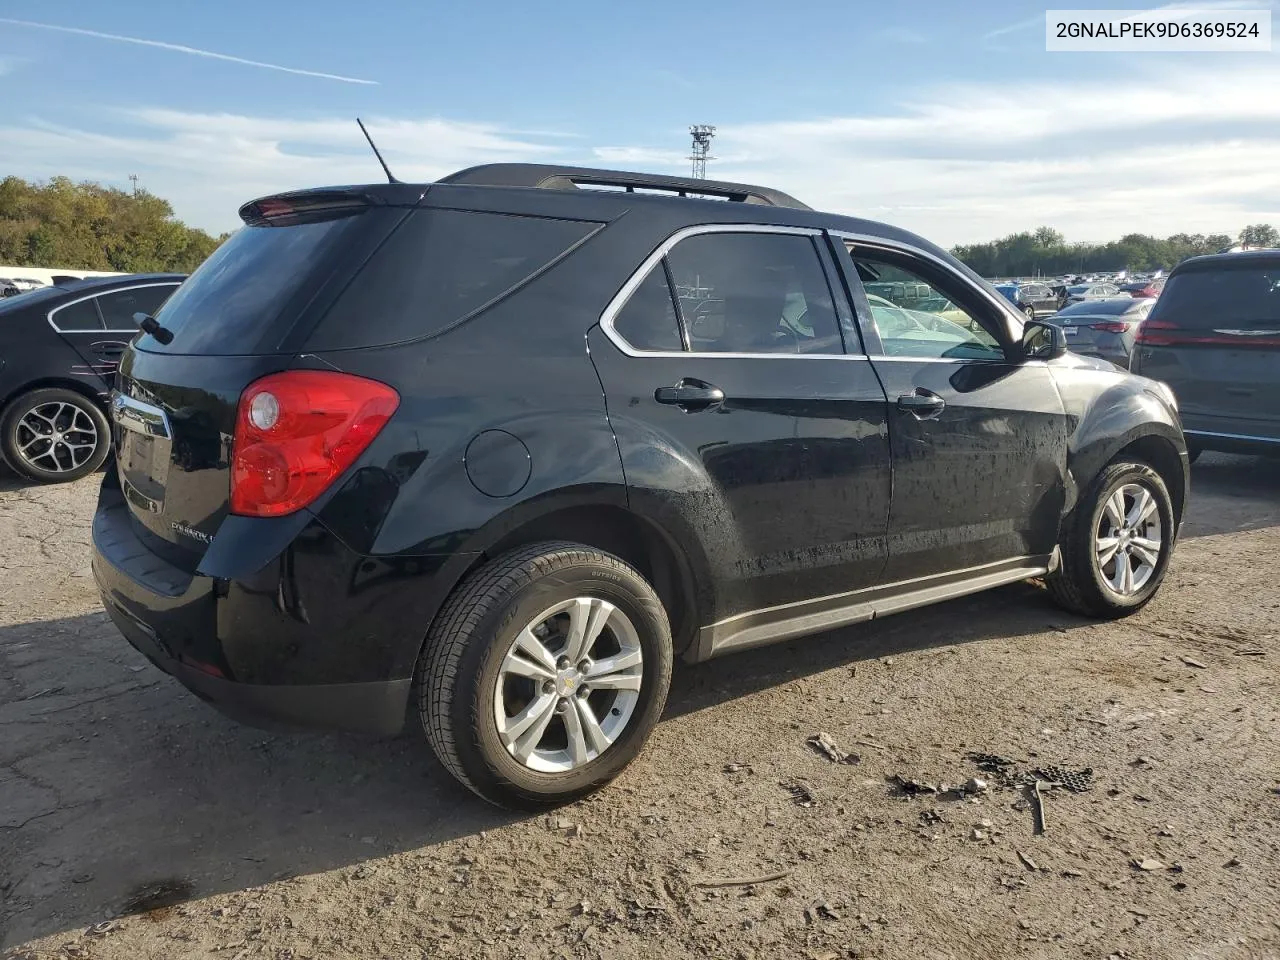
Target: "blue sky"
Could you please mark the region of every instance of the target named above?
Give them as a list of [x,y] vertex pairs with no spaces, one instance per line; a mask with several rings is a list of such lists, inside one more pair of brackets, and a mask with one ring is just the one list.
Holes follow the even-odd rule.
[[[191,223],[213,230],[233,228],[240,202],[284,188],[376,179],[378,171],[351,118],[363,115],[398,176],[424,179],[489,160],[535,160],[685,172],[689,123],[717,124],[711,175],[779,186],[819,207],[890,221],[950,245],[1049,223],[1075,239],[1107,239],[1129,232],[1235,232],[1248,222],[1280,222],[1280,64],[1277,54],[1049,54],[1044,51],[1043,5],[1002,0],[980,6],[950,2],[681,2],[439,3],[233,0],[201,5],[149,0],[0,0],[0,173],[41,179],[58,174],[127,186],[130,172]],[[1201,0],[1195,8],[1260,7],[1260,2]]]

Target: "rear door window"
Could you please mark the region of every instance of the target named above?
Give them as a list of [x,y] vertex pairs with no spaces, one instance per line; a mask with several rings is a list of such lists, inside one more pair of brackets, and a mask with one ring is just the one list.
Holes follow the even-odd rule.
[[313,331],[306,344],[309,350],[326,350],[389,344],[431,335],[464,320],[514,291],[593,233],[601,225],[593,222],[443,209],[421,209],[414,212],[380,248]]
[[614,321],[614,328],[633,348],[646,351],[682,351],[683,345],[673,295],[664,264],[660,263],[653,267],[628,300]]
[[133,288],[104,294],[97,299],[106,329],[110,331],[125,332],[133,332],[138,328],[132,316],[137,313],[155,314],[177,288],[177,283]]
[[698,352],[809,354],[842,354],[843,348],[830,288],[812,238],[808,235],[788,234],[711,232],[681,240],[667,256],[691,350]]
[[1169,278],[1152,312],[1151,318],[1172,323],[1185,329],[1271,329],[1280,324],[1280,264],[1209,270],[1192,270],[1175,274]]

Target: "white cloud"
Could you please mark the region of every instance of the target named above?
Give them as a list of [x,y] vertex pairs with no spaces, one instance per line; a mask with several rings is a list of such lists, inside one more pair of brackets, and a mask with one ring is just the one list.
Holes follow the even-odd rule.
[[[1129,65],[1131,74],[1018,84],[990,82],[907,90],[900,106],[882,102],[877,111],[825,118],[719,125],[709,172],[713,178],[769,184],[822,209],[891,222],[945,244],[983,240],[1046,223],[1076,239],[1110,239],[1125,233],[1235,232],[1246,223],[1280,221],[1280,99],[1271,94],[1280,82],[1280,64],[1272,57],[1252,56],[1234,60],[1185,58]],[[292,119],[147,108],[99,113],[94,130],[45,122],[0,122],[7,169],[30,178],[61,174],[125,185],[128,173],[138,173],[144,186],[173,202],[179,217],[211,229],[234,227],[236,208],[248,199],[284,189],[380,179],[380,170],[353,121],[345,118]],[[374,118],[368,126],[398,178],[425,182],[470,164],[519,160],[597,165],[685,175],[688,149],[684,128],[673,125],[662,141],[592,147],[578,132],[534,132],[449,119]]]
[[109,33],[92,30],[10,18],[0,18],[0,23],[18,26],[138,45],[175,52],[308,77],[326,79],[361,85],[376,85],[377,81],[357,78],[336,74],[296,68],[239,57],[184,45]]
[[1110,239],[1125,233],[1234,232],[1247,222],[1280,221],[1280,100],[1270,94],[1280,80],[1280,68],[1270,58],[1250,59],[1232,69],[1216,62],[1120,78],[1028,84],[966,84],[918,92],[899,109],[873,114],[719,127],[713,151],[722,158],[708,171],[714,178],[764,183],[786,190],[818,208],[891,222],[945,244],[978,241],[1046,223],[1064,231],[1070,239]]
[[[179,218],[214,231],[235,228],[237,207],[255,197],[287,189],[343,183],[377,182],[383,175],[353,119],[326,118],[304,120],[224,114],[201,114],[162,109],[114,110],[107,133],[37,121],[24,126],[0,126],[8,168],[29,178],[62,175],[121,184],[130,173],[138,173],[142,187],[171,201]],[[562,151],[551,136],[517,135],[493,125],[435,118],[418,120],[371,118],[365,122],[393,172],[402,180],[426,182],[475,163],[544,159]]]

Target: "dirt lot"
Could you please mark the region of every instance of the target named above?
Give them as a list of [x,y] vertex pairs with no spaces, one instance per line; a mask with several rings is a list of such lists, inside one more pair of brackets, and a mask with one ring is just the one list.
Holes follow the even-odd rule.
[[[1021,585],[816,638],[679,671],[667,715],[642,758],[608,791],[549,817],[519,817],[489,808],[448,780],[420,739],[380,742],[326,735],[263,733],[224,720],[130,650],[98,610],[86,551],[96,479],[58,488],[30,488],[0,477],[0,942],[5,957],[178,958],[609,958],[1280,957],[1280,463],[1210,456],[1195,468],[1193,501],[1170,579],[1148,610],[1123,623],[1093,624],[1058,612],[1034,585]],[[1045,789],[1046,832],[1038,834],[1020,775],[1046,765],[1093,769],[1087,792]],[[975,796],[908,794],[890,780],[897,774],[938,785],[985,777],[990,787]],[[804,741],[822,730],[861,761],[832,763]],[[969,751],[1015,759],[1009,773],[980,772]]]

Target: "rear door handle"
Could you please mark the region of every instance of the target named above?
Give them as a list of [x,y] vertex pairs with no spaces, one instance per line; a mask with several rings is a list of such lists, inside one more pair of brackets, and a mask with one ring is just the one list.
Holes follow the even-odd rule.
[[670,387],[660,387],[655,390],[654,397],[658,403],[678,406],[685,410],[702,409],[723,402],[726,396],[720,388],[696,379],[685,378]]
[[936,419],[945,408],[945,400],[940,396],[924,388],[917,388],[913,393],[899,396],[896,401],[898,409],[910,413],[919,420]]

